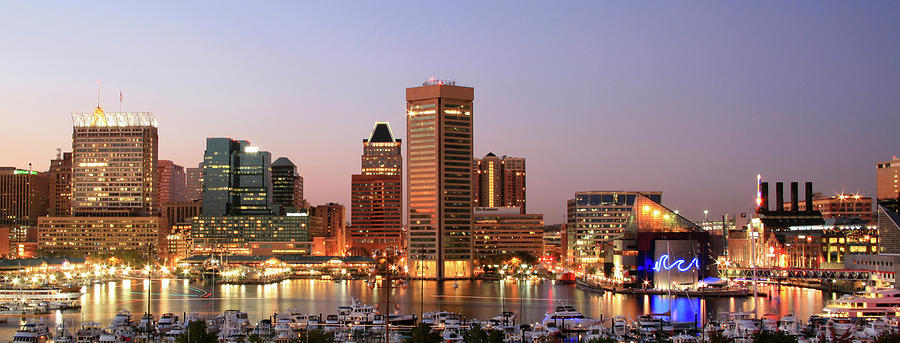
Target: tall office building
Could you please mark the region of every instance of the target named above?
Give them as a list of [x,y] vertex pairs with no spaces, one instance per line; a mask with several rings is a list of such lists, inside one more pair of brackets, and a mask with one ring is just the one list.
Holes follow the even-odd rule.
[[478,164],[479,168],[477,172],[479,179],[479,189],[475,190],[478,195],[479,203],[475,204],[478,207],[501,207],[503,202],[503,177],[501,161],[499,157],[492,153],[489,153],[482,158]]
[[272,173],[273,193],[273,202],[281,207],[283,212],[285,208],[292,207],[299,207],[298,205],[302,199],[302,179],[298,173],[298,169],[295,164],[285,157],[280,157],[272,163],[271,169]]
[[159,191],[159,202],[162,204],[177,202],[181,202],[186,199],[185,192],[186,186],[185,171],[183,166],[176,164],[170,160],[158,160]]
[[876,192],[878,200],[891,199],[896,199],[900,198],[900,157],[898,159],[895,155],[891,161],[876,162]]
[[203,163],[199,163],[197,168],[186,168],[186,185],[185,196],[188,201],[195,201],[202,200],[203,186]]
[[295,211],[285,211],[285,215],[279,215],[282,207],[273,202],[273,189],[271,171],[271,154],[250,145],[249,141],[226,138],[207,138],[207,145],[204,156],[203,169],[203,191],[201,215],[191,221],[190,233],[196,251],[207,253],[212,252],[231,254],[306,254],[310,253],[309,230],[309,214]]
[[474,88],[457,86],[454,82],[428,81],[419,87],[406,88],[407,112],[407,196],[409,236],[408,241],[408,270],[414,277],[435,278],[439,279],[472,277],[472,263],[473,194],[472,183],[473,146],[473,110]]
[[601,257],[602,245],[622,233],[632,212],[637,196],[641,195],[657,203],[661,203],[661,192],[609,191],[588,191],[575,193],[575,199],[567,200],[567,224],[562,235],[562,249],[564,253],[565,263],[574,267],[582,267],[586,265],[609,261],[603,261]]
[[271,161],[271,155],[265,151],[261,151],[256,147],[250,146],[250,142],[245,140],[234,140],[230,138],[207,138],[207,147],[204,155],[203,170],[203,207],[202,212],[204,216],[242,215],[257,214],[271,214],[272,192],[272,183],[270,171]]
[[525,178],[526,174],[525,159],[505,156],[499,157],[493,153],[489,153],[481,159],[475,159],[473,164],[474,202],[477,207],[519,207],[522,214],[526,214],[526,197]]
[[158,243],[161,226],[158,188],[159,182],[157,170],[158,134],[156,118],[149,112],[127,113],[106,113],[98,106],[93,113],[73,113],[73,148],[71,160],[71,201],[73,217],[64,212],[59,216],[40,217],[38,221],[37,242],[41,250],[52,253],[105,253],[121,251],[146,252],[148,246]]
[[402,250],[402,170],[401,139],[395,139],[388,122],[377,122],[368,139],[363,139],[363,153],[361,159],[361,174],[351,175],[351,219],[352,227],[348,228],[348,244],[351,248],[367,252],[394,250]]
[[153,114],[147,112],[133,113],[104,113],[103,108],[97,107],[93,113],[77,113],[72,115],[74,124],[72,161],[73,171],[73,214],[77,216],[150,216],[159,214],[157,165],[158,141],[157,123]]
[[522,215],[526,213],[526,177],[525,158],[504,157],[502,158],[503,174],[503,206],[508,207],[520,207]]
[[0,167],[0,227],[8,227],[13,232],[37,226],[38,218],[47,214],[48,208],[48,177],[47,173],[19,169],[11,167]]
[[48,199],[49,203],[49,207],[48,212],[49,216],[70,216],[72,212],[72,152],[66,152],[62,154],[58,153],[56,159],[51,160],[50,168],[48,173],[49,191]]

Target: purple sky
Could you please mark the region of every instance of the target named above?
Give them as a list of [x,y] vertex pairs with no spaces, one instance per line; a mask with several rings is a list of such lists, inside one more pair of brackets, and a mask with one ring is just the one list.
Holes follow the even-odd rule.
[[95,105],[95,80],[103,80],[103,104],[108,111],[118,111],[118,90],[124,89],[127,111],[154,111],[160,124],[160,157],[191,167],[201,160],[206,136],[228,136],[250,140],[275,156],[286,156],[301,166],[310,202],[349,202],[350,174],[358,172],[361,143],[377,120],[388,120],[405,143],[404,89],[433,76],[475,87],[475,153],[527,157],[529,211],[543,213],[548,224],[564,221],[565,201],[578,190],[663,190],[663,203],[695,219],[708,207],[711,215],[745,210],[752,205],[756,173],[771,181],[814,181],[818,191],[874,193],[874,163],[900,152],[900,2],[690,2],[682,4],[514,2],[373,2],[207,2],[177,3],[60,3],[4,2],[0,8],[0,165],[46,169],[57,148],[71,149],[71,112],[89,112]]

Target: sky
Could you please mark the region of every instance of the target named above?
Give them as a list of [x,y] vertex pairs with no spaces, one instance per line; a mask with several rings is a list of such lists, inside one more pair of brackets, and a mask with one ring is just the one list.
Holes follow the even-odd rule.
[[359,173],[362,138],[367,138],[375,121],[389,121],[398,137],[405,140],[405,90],[435,76],[475,88],[474,127],[476,158],[489,153],[527,158],[528,212],[544,213],[547,225],[565,221],[565,204],[578,190],[663,190],[663,204],[690,218],[748,211],[753,205],[756,174],[770,181],[813,181],[822,193],[858,192],[875,195],[874,164],[900,153],[900,4],[895,1],[833,2],[799,1],[582,2],[480,1],[467,2],[301,1],[232,2],[228,1],[164,2],[9,2],[0,3],[0,154],[0,165],[46,170],[57,149],[71,150],[71,113],[91,111],[96,105],[96,81],[101,79],[101,105],[108,111],[119,111],[119,92],[123,91],[125,111],[153,111],[159,121],[160,157],[191,167],[201,161],[206,137],[225,136],[249,140],[276,157],[285,155],[301,167],[307,199],[314,204],[330,202],[349,203],[350,174]]

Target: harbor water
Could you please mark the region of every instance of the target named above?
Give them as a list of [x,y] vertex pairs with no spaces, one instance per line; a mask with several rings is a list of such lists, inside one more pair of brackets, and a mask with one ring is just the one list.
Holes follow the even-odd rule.
[[[758,298],[755,307],[752,297],[699,299],[682,296],[651,295],[599,294],[578,289],[573,285],[561,284],[553,281],[505,280],[501,281],[410,281],[406,288],[397,287],[392,290],[391,305],[393,311],[396,305],[405,314],[442,310],[460,313],[465,318],[488,319],[505,311],[521,313],[526,323],[538,322],[558,305],[571,305],[589,317],[608,319],[618,315],[633,318],[646,313],[665,313],[671,310],[675,320],[704,322],[723,313],[756,310],[760,315],[770,313],[780,316],[792,313],[805,321],[811,315],[819,313],[829,300],[837,298],[840,294],[797,287],[762,286],[759,291],[769,296]],[[96,322],[105,327],[116,313],[124,309],[131,311],[135,318],[146,312],[149,286],[150,310],[158,318],[163,313],[170,312],[178,315],[187,312],[213,315],[229,309],[245,311],[254,323],[275,313],[291,309],[314,314],[336,314],[338,306],[349,305],[354,298],[373,305],[384,302],[386,289],[378,287],[372,288],[363,280],[332,281],[328,280],[289,280],[267,285],[216,285],[179,279],[147,280],[128,279],[83,287],[82,307],[80,311],[55,311],[48,315],[28,317],[41,318],[52,327],[63,321],[72,327],[87,322]],[[12,337],[23,317],[8,317],[7,323],[0,323],[0,337]]]

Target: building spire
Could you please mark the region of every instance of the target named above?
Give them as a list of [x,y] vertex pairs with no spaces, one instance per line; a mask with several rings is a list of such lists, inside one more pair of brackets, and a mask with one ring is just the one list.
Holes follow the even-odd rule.
[[100,89],[101,81],[99,80],[97,80],[97,106],[95,111],[97,110],[102,111],[102,109],[100,105]]

